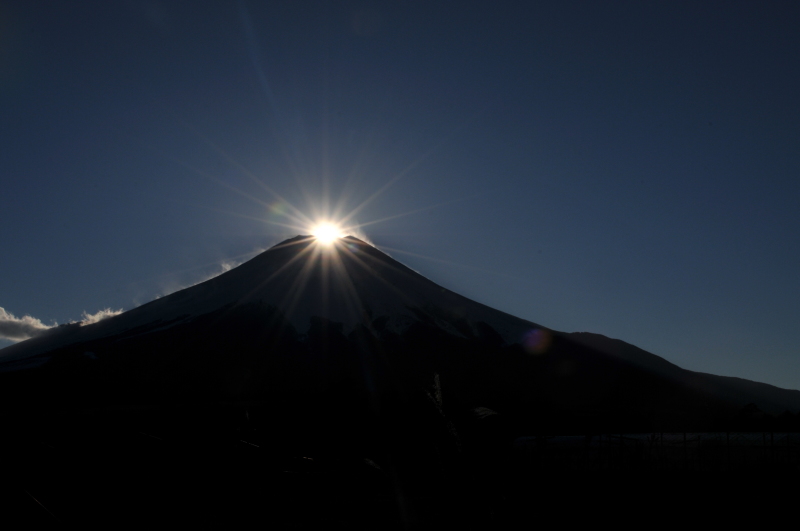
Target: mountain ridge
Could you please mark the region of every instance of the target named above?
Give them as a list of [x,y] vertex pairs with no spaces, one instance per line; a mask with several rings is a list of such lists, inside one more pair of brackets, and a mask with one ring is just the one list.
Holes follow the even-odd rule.
[[[83,340],[103,334],[121,333],[125,329],[144,325],[157,320],[152,315],[157,313],[160,319],[170,321],[184,315],[197,316],[230,303],[236,304],[267,297],[276,306],[289,299],[292,293],[287,293],[286,285],[280,285],[283,277],[295,275],[289,280],[296,282],[305,265],[296,263],[304,251],[314,244],[314,237],[301,235],[284,241],[231,270],[193,286],[181,290],[86,327],[67,325],[38,337],[6,348],[0,361],[14,359],[24,355],[18,352],[28,350],[42,355],[51,345],[60,346],[70,341]],[[365,311],[403,318],[419,317],[419,313],[406,307],[422,308],[435,292],[434,298],[448,299],[444,306],[452,310],[454,320],[469,305],[477,314],[489,311],[503,320],[512,321],[511,325],[500,323],[499,328],[511,328],[505,331],[506,341],[514,341],[520,330],[538,326],[471,300],[440,286],[361,240],[350,236],[341,239],[341,246],[357,246],[354,253],[352,248],[345,256],[357,253],[370,262],[369,267],[383,266],[383,274],[393,274],[394,285],[384,280],[371,282],[363,291],[379,292],[366,298],[368,302],[352,301],[363,306]],[[307,328],[310,317],[317,314],[330,318],[349,319],[347,325],[351,328],[363,320],[360,315],[353,316],[352,311],[342,307],[342,285],[338,290],[339,307],[323,309],[318,303],[314,308],[292,307],[297,316],[292,323],[299,329]],[[348,277],[380,279],[380,274],[359,275],[354,265],[365,261],[362,257],[359,261],[349,260]],[[414,279],[415,285],[404,292],[398,286],[410,277]],[[390,304],[391,308],[381,308],[385,301],[404,300],[402,305]],[[257,281],[258,286],[253,291],[247,286],[267,275],[267,281]],[[451,324],[440,320],[438,324],[454,332]],[[306,304],[314,306],[316,301],[307,299]],[[269,295],[264,297],[264,286],[269,288]],[[237,295],[221,296],[223,292]],[[289,256],[275,256],[289,252]]]

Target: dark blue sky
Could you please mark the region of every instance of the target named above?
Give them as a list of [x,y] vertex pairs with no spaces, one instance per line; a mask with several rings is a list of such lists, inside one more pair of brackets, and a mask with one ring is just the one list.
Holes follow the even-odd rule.
[[107,307],[128,309],[203,278],[301,231],[292,228],[291,206],[310,215],[338,203],[346,214],[367,201],[352,218],[373,243],[434,281],[485,304],[559,330],[597,332],[634,343],[688,369],[753,379],[800,389],[800,25],[800,2],[245,2],[167,2],[130,0],[126,2],[0,2],[0,306],[18,318],[29,315],[47,324],[66,322]]

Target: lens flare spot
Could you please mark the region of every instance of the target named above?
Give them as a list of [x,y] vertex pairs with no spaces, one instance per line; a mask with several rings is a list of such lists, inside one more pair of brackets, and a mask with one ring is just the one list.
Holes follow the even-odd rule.
[[275,202],[269,206],[269,210],[272,215],[277,216],[286,216],[288,208],[285,203],[281,202]]
[[547,329],[534,328],[526,333],[523,337],[522,342],[523,347],[529,354],[543,354],[548,350],[552,342],[552,335]]

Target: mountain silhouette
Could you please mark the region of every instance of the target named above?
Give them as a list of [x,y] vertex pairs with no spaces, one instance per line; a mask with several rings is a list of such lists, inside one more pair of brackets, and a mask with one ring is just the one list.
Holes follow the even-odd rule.
[[588,429],[665,430],[710,429],[752,402],[769,414],[800,410],[800,393],[758,383],[688,371],[627,343],[595,334],[558,332],[477,303],[435,284],[369,244],[349,235],[326,247],[305,235],[283,242],[224,274],[92,325],[69,324],[3,350],[0,365],[8,380],[24,369],[38,368],[69,388],[77,378],[84,382],[79,391],[63,392],[60,401],[81,400],[106,404],[155,403],[190,395],[207,400],[254,400],[277,393],[320,393],[338,385],[376,394],[370,401],[392,400],[409,389],[422,389],[467,408],[484,407],[507,412],[535,430],[557,429],[582,432]]
[[[153,450],[157,470],[144,467],[163,480],[173,458],[180,462],[183,503],[198,511],[197,500],[210,501],[197,485],[224,496],[201,480],[195,462],[215,478],[228,478],[230,453],[242,443],[270,450],[258,465],[267,479],[279,471],[334,470],[350,478],[341,482],[350,489],[389,489],[398,496],[431,496],[440,491],[457,492],[464,476],[460,461],[463,450],[501,448],[516,437],[547,434],[726,430],[749,403],[770,414],[800,410],[800,393],[750,381],[691,372],[632,345],[596,334],[559,332],[487,307],[439,286],[365,242],[349,235],[326,247],[304,235],[283,242],[224,274],[92,325],[65,325],[3,350],[0,357],[1,416],[11,432],[22,434],[5,451],[31,454],[30,441],[58,440],[102,476],[107,462],[133,473],[120,459],[118,446],[99,446],[96,441],[116,438],[132,455],[143,456],[143,438],[174,441],[168,450]],[[251,478],[224,506],[240,503],[261,479]],[[61,457],[53,467],[69,468]],[[107,495],[85,484],[97,497]],[[109,481],[124,490],[119,479]],[[415,516],[402,513],[403,522]]]

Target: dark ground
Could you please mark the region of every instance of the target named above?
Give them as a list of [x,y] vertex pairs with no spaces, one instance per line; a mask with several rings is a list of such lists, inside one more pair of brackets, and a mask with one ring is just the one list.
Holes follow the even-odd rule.
[[[657,469],[645,462],[621,458],[605,466],[565,466],[563,460],[539,458],[532,461],[514,450],[513,442],[519,436],[593,432],[650,431],[658,418],[652,412],[672,412],[691,431],[695,425],[712,425],[722,407],[707,397],[631,367],[569,343],[555,344],[553,357],[529,358],[517,350],[500,348],[488,333],[472,341],[451,338],[432,327],[415,326],[401,337],[383,333],[379,342],[369,333],[341,334],[335,323],[315,322],[305,340],[284,325],[271,330],[262,325],[279,319],[274,309],[244,306],[220,326],[213,315],[160,332],[135,330],[126,335],[62,349],[45,368],[0,375],[0,508],[7,521],[58,526],[186,525],[234,528],[260,526],[276,529],[513,529],[547,525],[717,525],[755,518],[762,523],[793,512],[798,493],[798,467],[771,465],[732,469]],[[570,359],[581,369],[561,377],[556,360]]]
[[[7,522],[24,522],[26,527],[52,526],[189,525],[237,527],[266,526],[272,529],[498,529],[527,528],[548,524],[658,525],[667,522],[680,525],[715,525],[753,518],[763,523],[794,511],[798,494],[797,471],[791,468],[762,467],[736,471],[647,470],[641,467],[621,467],[602,470],[570,470],[544,462],[522,462],[503,441],[490,447],[467,443],[456,458],[415,464],[402,457],[402,447],[373,446],[348,442],[345,432],[288,437],[260,421],[270,413],[235,405],[201,412],[137,410],[108,412],[53,413],[37,418],[6,417],[2,438],[2,513]],[[237,423],[230,420],[239,413],[250,418]]]

